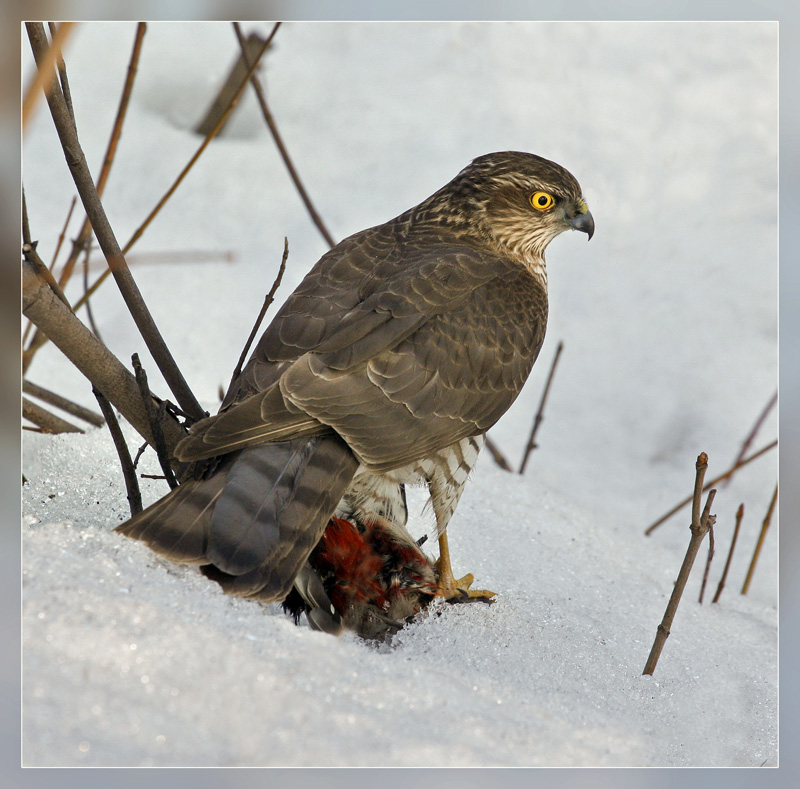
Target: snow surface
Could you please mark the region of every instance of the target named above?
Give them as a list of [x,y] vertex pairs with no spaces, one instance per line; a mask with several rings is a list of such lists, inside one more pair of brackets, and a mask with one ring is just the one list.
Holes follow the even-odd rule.
[[[716,555],[703,606],[697,605],[704,546],[654,677],[640,676],[688,542],[686,510],[645,539],[643,528],[691,491],[696,455],[710,454],[709,479],[727,468],[776,385],[777,27],[769,23],[593,23],[293,24],[281,28],[264,73],[271,108],[316,206],[337,238],[392,217],[440,187],[474,156],[502,149],[529,150],[560,162],[578,176],[597,224],[595,238],[565,234],[548,249],[551,303],[548,339],[526,390],[490,435],[518,465],[556,344],[565,346],[527,475],[506,474],[483,456],[450,527],[455,567],[500,593],[496,605],[438,606],[381,648],[296,627],[275,607],[228,598],[193,569],[173,565],[111,531],[128,513],[120,470],[106,431],[57,438],[26,434],[23,458],[23,757],[25,765],[510,765],[777,765],[777,527],[770,528],[749,595],[738,594],[777,477],[774,453],[756,461],[716,494]],[[226,134],[209,149],[131,255],[137,281],[189,383],[213,411],[279,263],[284,234],[290,241],[289,267],[278,298],[285,297],[326,248],[290,184],[251,95],[246,98]],[[118,236],[124,244],[200,143],[189,129],[202,114],[237,50],[229,24],[149,24],[131,109],[104,202]],[[133,24],[86,24],[77,29],[66,56],[79,132],[92,167],[102,158],[133,40]],[[50,260],[73,190],[44,106],[24,137],[24,175],[31,225],[43,259]],[[105,286],[93,309],[103,338],[122,360],[139,351],[156,392],[167,393],[112,285]],[[31,366],[30,379],[93,407],[90,387],[57,351],[48,346]],[[136,252],[184,250],[234,251],[236,263],[136,264]],[[747,512],[721,604],[710,605],[732,536],[735,509],[744,500]],[[147,503],[166,492],[164,482],[142,481]],[[773,413],[753,446],[763,446],[777,433]],[[430,516],[419,513],[411,529],[424,534]]]

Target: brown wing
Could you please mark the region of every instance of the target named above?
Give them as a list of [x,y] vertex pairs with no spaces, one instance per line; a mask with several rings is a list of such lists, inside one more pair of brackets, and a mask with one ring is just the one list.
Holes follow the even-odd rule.
[[465,243],[443,242],[435,232],[407,237],[387,224],[350,238],[323,257],[286,303],[266,331],[220,415],[200,423],[179,447],[182,459],[206,457],[250,444],[332,429],[343,437],[363,463],[379,471],[399,466],[469,436],[485,431],[505,412],[522,387],[543,341],[547,310],[545,287],[521,266]]

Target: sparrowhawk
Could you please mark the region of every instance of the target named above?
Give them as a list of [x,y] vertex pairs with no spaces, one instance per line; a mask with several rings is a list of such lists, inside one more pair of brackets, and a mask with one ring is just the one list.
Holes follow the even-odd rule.
[[[592,236],[595,226],[576,179],[560,165],[528,153],[502,152],[480,156],[430,197],[387,223],[351,235],[322,256],[273,319],[215,416],[197,422],[176,448],[176,459],[195,464],[193,477],[117,529],[173,560],[198,564],[228,592],[267,601],[293,600],[294,611],[306,610],[312,626],[336,632],[344,625],[367,634],[419,607],[414,601],[437,594],[448,598],[492,593],[466,591],[473,578],[453,579],[445,531],[488,431],[513,403],[528,376],[544,340],[548,307],[544,249],[557,234],[573,228]],[[440,540],[440,557],[434,569],[406,530],[405,484],[427,484]],[[383,584],[364,611],[360,587]]]

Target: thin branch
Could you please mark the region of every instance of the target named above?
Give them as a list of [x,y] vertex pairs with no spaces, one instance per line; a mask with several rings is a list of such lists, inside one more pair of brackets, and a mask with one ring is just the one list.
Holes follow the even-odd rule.
[[[128,308],[146,344],[174,395],[183,409],[199,420],[205,414],[179,370],[156,325],[128,268],[95,187],[79,142],[76,128],[69,114],[61,91],[54,86],[47,94],[47,100],[65,156],[69,168],[99,244],[106,258]],[[41,61],[46,53],[46,38],[41,23],[26,23],[29,37],[37,64]]]
[[[150,424],[134,376],[126,368],[55,295],[51,288],[38,277],[30,263],[22,262],[22,300],[23,314],[37,325],[65,355],[114,405],[146,440],[152,443]],[[170,452],[185,435],[185,430],[173,417],[162,419],[162,425]]]
[[253,341],[268,309],[274,300],[274,296],[281,282],[285,269],[289,251],[288,246],[288,240],[285,236],[284,241],[284,249],[278,273],[267,296],[266,296],[258,316],[242,351],[228,387],[229,392],[235,381],[239,376],[243,367]]
[[767,513],[764,519],[754,551],[741,592],[742,595],[746,595],[748,591],[767,531],[770,525],[773,513],[776,505],[778,493],[778,487],[776,485]]
[[[220,118],[225,112],[242,81],[243,77],[248,70],[249,64],[239,52],[222,86],[218,91],[214,99],[203,118],[194,128],[195,133],[204,137],[216,126]],[[259,51],[265,39],[258,33],[254,32],[247,37],[245,44],[248,54],[254,57]],[[217,133],[221,134],[231,117],[230,113],[226,118],[226,122]]]
[[530,454],[537,445],[535,439],[539,426],[543,420],[543,412],[558,361],[563,348],[563,342],[559,341],[551,366],[534,421],[523,458],[519,470],[520,475],[524,473]]
[[678,605],[687,582],[696,556],[706,532],[712,527],[717,518],[709,513],[716,492],[713,488],[709,494],[702,515],[700,508],[704,477],[708,464],[708,456],[703,452],[698,457],[696,463],[696,476],[693,496],[691,532],[690,542],[661,623],[658,626],[654,643],[643,671],[643,675],[652,675],[655,669],[664,645],[670,634],[670,630]]
[[25,393],[37,398],[95,426],[100,427],[104,424],[103,417],[95,412],[71,401],[57,394],[35,384],[28,380],[24,380],[22,388]]
[[485,445],[494,461],[499,467],[505,471],[513,473],[513,470],[505,457],[495,442],[494,443],[486,433],[485,438]]
[[131,456],[112,406],[107,399],[97,388],[93,387],[93,392],[98,402],[107,424],[118,455],[123,473],[131,515],[135,515],[143,509],[141,494]]
[[[260,82],[255,72],[253,70],[250,80],[256,93],[260,108],[282,158],[300,196],[312,220],[330,247],[335,246],[335,242],[312,203],[301,181],[279,132],[276,124],[267,104]],[[237,22],[232,22],[241,49],[244,62],[249,66],[251,58],[246,41]]]
[[[61,88],[70,114],[74,121],[74,110],[64,61],[62,52],[59,50],[57,54],[56,62]],[[55,23],[49,21],[48,25],[52,41],[57,35],[57,29]]]
[[23,101],[22,116],[22,125],[24,130],[42,93],[43,89],[48,91],[48,86],[56,77],[54,70],[54,66],[61,54],[62,49],[68,36],[74,27],[75,22],[64,22],[59,27],[48,49],[31,82],[26,89]]
[[[739,463],[744,458],[752,443],[767,417],[777,403],[778,392],[776,391],[762,411],[744,442],[734,463]],[[730,478],[723,483],[723,486],[728,485]]]
[[709,538],[709,549],[700,591],[698,601],[701,605],[703,602],[704,594],[712,561],[714,556],[715,550],[714,530],[712,525],[708,530]]
[[42,432],[58,434],[61,433],[84,433],[84,431],[71,423],[53,414],[37,404],[24,397],[22,399],[22,416],[41,428]]
[[[233,101],[226,112],[215,127],[203,141],[171,186],[158,202],[154,208],[133,234],[123,249],[123,254],[127,253],[138,240],[172,195],[204,151],[207,146],[216,135],[239,100],[250,76],[255,70],[261,57],[271,42],[281,23],[277,22],[264,44],[262,50],[243,81]],[[107,277],[110,272],[106,271],[98,277],[82,298],[77,301],[73,308],[77,311],[85,303],[86,299],[92,295]]]
[[133,354],[132,363],[135,373],[135,377],[149,418],[153,437],[153,446],[155,450],[160,464],[170,488],[175,489],[178,484],[171,467],[169,454],[161,427],[161,419],[163,415],[158,413],[158,407],[155,402],[149,388],[146,374],[140,362],[138,354]]
[[[142,41],[146,28],[145,23],[139,23],[124,86],[104,158],[96,183],[96,190],[99,198],[103,194],[114,158],[129,104],[141,50]],[[63,288],[71,277],[76,263],[81,253],[88,249],[92,226],[87,213],[77,236],[72,245],[72,250],[59,275],[59,285]],[[47,338],[36,331],[23,356],[23,371],[26,371],[36,351],[46,343]],[[106,273],[110,272],[106,265]],[[76,304],[75,311],[79,308]]]
[[[94,317],[91,302],[88,298],[85,305],[86,309],[86,313],[89,326],[93,333],[102,341],[102,337],[94,319]],[[89,284],[88,282],[89,258],[90,249],[87,247],[84,254],[83,273],[83,281],[84,293],[88,290]]]
[[[767,452],[777,446],[777,439],[736,464],[723,474],[706,484],[707,489],[730,477],[737,471]],[[692,497],[688,497],[674,507],[645,530],[645,535],[649,535],[660,525],[692,501]]]
[[734,531],[731,544],[726,561],[723,572],[714,597],[711,604],[718,603],[720,596],[725,585],[734,550],[737,540],[744,511],[744,503],[741,503],[737,511]]

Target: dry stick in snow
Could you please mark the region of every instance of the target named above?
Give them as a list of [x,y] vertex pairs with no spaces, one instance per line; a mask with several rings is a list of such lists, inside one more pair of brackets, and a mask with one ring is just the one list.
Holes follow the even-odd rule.
[[744,512],[744,503],[741,503],[737,511],[734,531],[731,544],[721,578],[718,585],[712,604],[718,602],[726,581],[734,550],[738,536]]
[[[748,457],[742,460],[733,466],[727,471],[706,484],[705,489],[708,489],[722,481],[732,476],[735,472],[777,446],[778,441],[775,440]],[[691,496],[679,503],[645,530],[645,535],[649,535],[660,525],[693,500]]]
[[107,399],[97,388],[93,386],[93,392],[99,404],[107,424],[119,458],[123,473],[130,509],[132,517],[143,510],[141,495],[133,462],[118,421],[111,405]]
[[543,420],[543,412],[558,361],[563,348],[563,342],[559,341],[541,399],[534,421],[523,458],[519,470],[519,474],[523,474],[527,464],[529,456],[533,449],[537,447],[535,440],[536,433],[540,424]]
[[266,102],[260,83],[251,63],[252,58],[237,22],[232,22],[241,49],[244,62],[250,67],[250,80],[256,93],[262,113],[272,135],[276,145],[299,194],[312,220],[328,244],[332,247],[336,244],[313,205],[301,181],[280,135],[273,117]]
[[[176,364],[154,321],[128,268],[97,192],[78,138],[77,130],[70,115],[63,94],[54,82],[46,97],[67,164],[99,244],[105,256],[125,302],[146,344],[181,408],[195,419],[201,419],[205,414]],[[37,65],[42,62],[47,50],[47,42],[43,26],[39,23],[25,23]]]
[[89,423],[95,426],[100,427],[104,424],[104,420],[102,416],[59,395],[35,384],[27,380],[23,380],[23,392],[39,399]]
[[[126,116],[136,74],[144,35],[146,31],[146,24],[139,22],[131,56],[129,61],[126,79],[104,158],[96,184],[97,196],[102,196],[108,179]],[[81,251],[87,248],[92,228],[91,223],[87,215],[73,244],[71,252],[60,273],[59,283],[62,288],[71,276]],[[23,370],[27,370],[35,352],[48,340],[37,331],[23,355]],[[76,304],[74,309],[77,310],[81,304]]]
[[136,379],[150,422],[153,439],[153,445],[166,480],[171,489],[177,488],[178,483],[170,464],[170,456],[161,426],[161,421],[164,415],[158,411],[161,406],[157,406],[150,392],[146,374],[140,362],[138,354],[132,354],[132,363]]
[[[739,463],[745,456],[745,455],[767,417],[776,404],[778,393],[776,391],[759,416],[747,437],[743,443],[739,453],[734,463]],[[723,486],[728,484],[729,479],[723,483]]]
[[278,273],[269,292],[265,298],[258,316],[243,349],[235,369],[228,387],[229,392],[234,382],[238,377],[244,364],[255,336],[268,309],[274,300],[274,296],[281,282],[285,269],[288,256],[288,240],[285,236],[284,241],[284,249]]
[[56,434],[65,433],[84,433],[84,431],[71,423],[53,414],[37,404],[24,397],[22,399],[22,416],[37,425],[43,432]]
[[778,492],[778,487],[776,485],[768,510],[762,525],[761,529],[741,592],[742,595],[746,595],[748,591],[761,550],[776,504]]
[[703,490],[703,480],[708,464],[707,453],[701,453],[696,460],[696,476],[693,496],[691,532],[690,542],[663,618],[657,629],[655,640],[642,675],[652,675],[664,645],[670,633],[670,628],[696,556],[706,532],[713,526],[716,518],[709,513],[716,492],[713,488],[708,496],[704,510],[700,513],[701,498]]
[[490,438],[487,433],[485,436],[485,445],[497,465],[505,471],[513,473],[513,470],[505,457],[498,447]]
[[702,604],[711,564],[715,552],[714,537],[714,533],[713,524],[709,528],[709,549],[700,591],[698,602]]
[[[202,120],[194,128],[195,133],[204,137],[208,135],[211,130],[215,128],[220,119],[225,113],[243,78],[249,67],[249,63],[240,53],[218,93]],[[264,42],[263,36],[255,32],[250,34],[244,42],[244,46],[251,58],[256,56]],[[226,119],[217,133],[221,133],[231,115],[225,115]]]
[[[230,113],[238,102],[248,82],[250,74],[254,72],[257,65],[272,40],[280,25],[278,21],[266,40],[258,57],[247,74],[247,78],[243,80],[235,97],[224,116],[220,120],[210,134],[206,137],[167,191],[158,202],[151,212],[133,234],[123,249],[124,255],[132,248],[177,189],[180,184],[202,154],[207,146],[219,131]],[[75,310],[79,309],[85,302],[97,289],[108,276],[109,270],[98,277],[84,295],[75,305]]]

